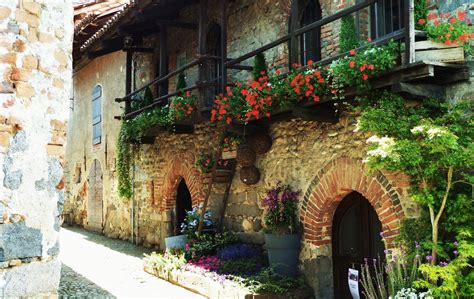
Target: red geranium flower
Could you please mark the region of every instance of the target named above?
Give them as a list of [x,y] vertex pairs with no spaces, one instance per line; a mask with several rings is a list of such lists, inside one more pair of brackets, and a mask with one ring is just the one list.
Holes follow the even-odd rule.
[[351,51],[349,52],[351,56],[354,56],[356,53],[355,49],[351,49],[353,50],[349,50]]
[[312,61],[311,59],[307,61],[308,66],[309,65],[312,65],[313,63],[313,59]]
[[420,25],[424,25],[426,22],[426,20],[422,18],[418,20],[418,24]]
[[351,60],[349,64],[350,68],[353,68],[355,65],[355,61],[353,60]]
[[433,20],[437,18],[437,15],[435,13],[431,13],[428,15],[428,19],[431,20]]
[[368,75],[366,74],[362,74],[362,78],[364,81],[368,80]]
[[461,21],[465,20],[466,16],[466,12],[464,11],[459,11],[458,13],[458,17]]

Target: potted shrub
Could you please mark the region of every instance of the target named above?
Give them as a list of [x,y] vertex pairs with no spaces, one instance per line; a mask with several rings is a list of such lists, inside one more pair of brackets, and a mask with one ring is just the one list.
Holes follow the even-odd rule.
[[[197,239],[197,231],[199,223],[199,212],[202,207],[201,205],[198,207],[196,207],[191,210],[186,212],[186,216],[184,221],[181,225],[181,231],[182,235],[173,236],[171,237],[165,238],[166,249],[185,249],[186,245],[189,241]],[[212,215],[210,211],[206,211],[204,215],[204,228],[203,232],[210,231],[214,227],[214,223],[212,219]]]
[[264,199],[264,204],[267,208],[264,220],[266,226],[265,241],[270,265],[277,274],[284,276],[297,276],[298,262],[300,243],[300,236],[297,231],[298,227],[297,202],[299,195],[299,191],[294,191],[289,185],[282,185],[280,181],[275,187],[267,191],[266,197]]

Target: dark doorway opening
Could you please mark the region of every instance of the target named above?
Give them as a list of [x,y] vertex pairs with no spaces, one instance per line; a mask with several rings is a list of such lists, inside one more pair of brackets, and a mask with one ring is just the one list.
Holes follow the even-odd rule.
[[192,201],[190,192],[186,184],[184,179],[182,179],[178,186],[177,190],[176,205],[176,218],[175,235],[179,235],[181,231],[181,225],[184,221],[186,216],[186,212],[192,210]]
[[[376,212],[367,199],[357,192],[352,192],[342,200],[335,212],[333,220],[332,233],[333,266],[334,284],[334,298],[352,298],[348,285],[348,268],[354,268],[358,270],[360,276],[360,266],[366,257],[370,261],[375,258],[382,258],[384,255],[384,245],[379,234],[382,230],[382,226]],[[363,289],[359,283],[359,292]]]

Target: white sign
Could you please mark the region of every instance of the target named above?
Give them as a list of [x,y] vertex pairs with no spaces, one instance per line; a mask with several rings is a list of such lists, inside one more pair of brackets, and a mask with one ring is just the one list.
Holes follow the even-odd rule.
[[359,274],[358,270],[353,269],[349,268],[348,271],[348,281],[349,289],[353,299],[360,299],[359,292]]

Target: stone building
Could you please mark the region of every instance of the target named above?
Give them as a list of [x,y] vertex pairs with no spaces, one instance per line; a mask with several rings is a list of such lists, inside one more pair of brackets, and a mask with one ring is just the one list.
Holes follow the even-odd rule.
[[[164,238],[177,233],[179,207],[188,204],[195,206],[204,200],[210,179],[197,168],[196,162],[201,152],[217,151],[219,136],[216,126],[206,121],[175,127],[175,132],[163,131],[153,133],[134,149],[135,154],[132,165],[133,195],[128,200],[117,195],[117,140],[121,123],[117,117],[132,113],[129,93],[149,85],[156,99],[164,99],[175,91],[177,70],[184,70],[189,88],[201,97],[200,114],[208,117],[212,97],[224,83],[221,74],[225,72],[227,81],[249,78],[255,50],[286,36],[285,41],[263,50],[270,68],[290,69],[293,62],[324,61],[339,54],[340,21],[328,22],[294,39],[289,32],[328,18],[340,11],[357,7],[353,1],[311,0],[159,1],[142,0],[124,4],[118,1],[101,13],[92,13],[96,8],[89,6],[89,13],[77,14],[74,57],[74,92],[68,138],[65,213],[68,222],[101,232],[109,237],[125,239],[144,245],[163,248]],[[341,261],[334,248],[336,243],[352,234],[350,230],[334,233],[333,225],[341,226],[344,219],[350,227],[358,227],[354,219],[333,216],[351,207],[348,202],[357,203],[356,211],[364,211],[371,225],[362,229],[365,238],[370,240],[382,230],[390,247],[402,219],[417,216],[417,207],[408,196],[409,178],[400,173],[380,172],[369,175],[363,162],[367,147],[365,134],[356,131],[357,115],[343,111],[335,120],[332,104],[321,109],[331,116],[304,117],[295,113],[281,120],[256,122],[255,126],[266,131],[272,139],[271,150],[258,156],[255,164],[261,175],[259,182],[249,186],[239,178],[240,165],[234,177],[212,185],[209,204],[215,216],[225,211],[224,226],[237,233],[246,242],[263,244],[262,201],[265,190],[281,181],[301,190],[300,212],[303,234],[300,267],[318,298],[327,298],[338,292],[337,279],[333,278]],[[365,5],[354,14],[360,36],[382,39],[389,34],[406,33],[402,17],[408,8],[388,7],[388,1],[376,1],[378,6]],[[465,67],[456,81],[442,87],[446,98],[454,99],[469,96],[473,86]],[[374,24],[375,15],[394,13],[392,23]],[[426,64],[426,68],[438,72],[451,72],[450,65]],[[455,7],[431,5],[431,9],[453,10],[457,7],[467,10],[467,2],[458,1]],[[230,182],[230,193],[224,210],[223,197]],[[400,73],[400,78],[408,78],[410,74]],[[241,57],[232,65],[225,63]],[[75,8],[87,11],[87,5]],[[426,79],[432,85],[436,77]],[[157,84],[148,84],[161,77]]]
[[65,155],[66,128],[71,87],[72,61],[72,2],[67,0],[43,1],[4,0],[0,4],[0,102],[0,210],[2,214],[0,222],[0,297],[13,298],[55,293],[59,284],[61,266],[57,257],[59,248],[58,235],[64,198],[63,168]]

